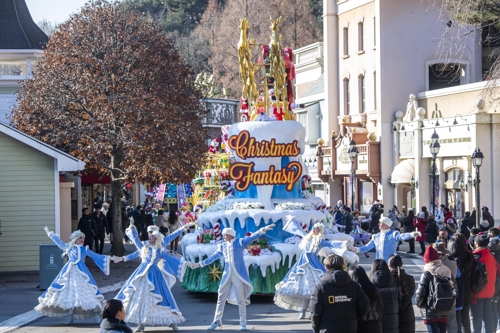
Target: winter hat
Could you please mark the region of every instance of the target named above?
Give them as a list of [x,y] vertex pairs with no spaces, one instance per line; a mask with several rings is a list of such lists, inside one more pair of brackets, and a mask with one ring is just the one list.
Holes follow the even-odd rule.
[[441,255],[445,255],[449,253],[449,252],[446,248],[445,243],[441,242],[437,243],[432,244],[432,247]]
[[496,251],[500,250],[500,239],[497,237],[492,237],[489,242],[488,247],[491,251]]
[[487,228],[489,227],[489,222],[486,220],[484,220],[480,223],[482,227]]
[[147,232],[153,232],[153,233],[157,231],[159,231],[159,227],[152,225],[150,225],[149,227],[148,225]]
[[387,217],[381,217],[380,222],[384,224],[390,228],[391,227],[393,223],[392,220]]
[[227,235],[226,234],[231,236],[234,237],[236,236],[236,231],[234,229],[230,228],[224,228],[222,232],[223,235]]
[[487,235],[485,234],[481,234],[483,235],[478,235],[475,240],[476,245],[479,247],[487,247],[489,243],[489,239]]
[[418,218],[425,218],[425,214],[426,213],[423,212],[419,213]]
[[448,218],[450,219],[447,219],[446,223],[449,224],[454,224],[454,220],[452,218]]
[[82,231],[78,230],[74,232],[70,235],[70,239],[73,240],[80,237],[81,236],[85,237],[85,235]]
[[424,262],[427,263],[428,263],[435,260],[440,260],[440,257],[437,251],[431,246],[428,246],[426,250],[424,256]]
[[447,229],[449,233],[453,234],[454,233],[457,231],[457,226],[453,223],[449,223],[446,225],[446,229]]

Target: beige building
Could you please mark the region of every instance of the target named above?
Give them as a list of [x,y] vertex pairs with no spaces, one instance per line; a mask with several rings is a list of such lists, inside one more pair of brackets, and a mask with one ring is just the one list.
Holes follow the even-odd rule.
[[[471,186],[467,184],[467,177],[471,172],[470,156],[475,148],[492,149],[486,155],[492,164],[481,168],[481,182],[482,202],[492,210],[496,203],[493,155],[495,151],[491,143],[495,131],[496,116],[489,113],[488,100],[477,116],[464,117],[479,110],[475,105],[485,84],[481,82],[484,58],[488,51],[478,43],[469,42],[465,53],[456,56],[446,66],[437,56],[439,38],[447,27],[438,17],[439,8],[419,1],[405,0],[324,0],[324,56],[325,94],[322,137],[325,141],[320,151],[321,162],[318,166],[319,175],[328,190],[331,206],[339,199],[350,206],[353,196],[355,208],[367,213],[371,201],[380,200],[387,206],[394,204],[407,209],[431,205],[429,171],[432,159],[427,145],[434,128],[443,141],[438,158],[439,176],[435,183],[439,185],[436,202],[452,206],[457,217],[474,206]],[[415,165],[410,177],[397,179],[395,171],[402,169],[406,166]],[[355,142],[358,153],[351,164],[348,152],[351,141]],[[467,190],[457,191],[461,178],[465,179]],[[413,107],[413,118],[406,116],[407,105]],[[354,166],[355,181],[351,183],[351,166]],[[418,188],[410,184],[411,178],[419,182]],[[414,95],[414,102],[409,100],[410,93]],[[436,122],[440,116],[446,119]],[[460,136],[448,134],[460,132]]]

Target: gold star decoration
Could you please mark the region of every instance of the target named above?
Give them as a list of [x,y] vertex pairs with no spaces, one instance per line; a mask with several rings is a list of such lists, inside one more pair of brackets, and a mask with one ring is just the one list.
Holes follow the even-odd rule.
[[213,279],[215,283],[216,281],[221,279],[222,270],[221,272],[220,270],[220,265],[221,264],[217,265],[214,264],[213,266],[209,267],[209,281]]

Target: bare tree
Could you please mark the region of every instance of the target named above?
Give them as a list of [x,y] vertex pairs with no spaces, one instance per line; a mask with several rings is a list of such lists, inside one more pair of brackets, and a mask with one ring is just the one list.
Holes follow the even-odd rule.
[[42,19],[42,20],[37,23],[38,27],[50,38],[53,33],[57,27],[58,24],[56,22],[52,22],[48,20],[45,18]]
[[85,161],[86,170],[111,177],[113,198],[113,222],[115,245],[112,253],[121,257],[123,252],[120,202],[121,184],[125,182],[158,183],[167,181],[181,183],[190,181],[204,163],[206,132],[201,123],[205,112],[200,102],[201,94],[195,89],[192,74],[160,27],[151,20],[144,20],[140,13],[126,9],[117,1],[95,0],[86,4],[81,11],[59,26],[47,44],[44,57],[38,64],[38,68],[32,79],[24,81],[12,119],[19,130]]

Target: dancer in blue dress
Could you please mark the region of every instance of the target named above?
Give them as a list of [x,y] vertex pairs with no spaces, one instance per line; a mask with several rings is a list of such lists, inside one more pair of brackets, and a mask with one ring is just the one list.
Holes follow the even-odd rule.
[[144,331],[145,325],[162,326],[170,326],[175,332],[180,329],[176,326],[185,321],[170,290],[176,281],[176,277],[180,277],[182,269],[186,267],[181,260],[167,254],[166,245],[195,223],[188,223],[176,231],[165,237],[159,232],[159,228],[155,226],[148,226],[149,241],[140,241],[137,230],[133,224],[125,232],[134,243],[137,248],[135,252],[123,257],[118,258],[119,261],[129,261],[141,256],[142,262],[126,282],[115,298],[123,302],[126,313],[125,322],[138,324],[136,332]]
[[109,275],[110,261],[110,256],[97,254],[87,248],[89,246],[83,246],[85,239],[85,234],[79,230],[72,233],[70,237],[71,241],[66,244],[60,238],[46,227],[44,229],[55,244],[64,251],[63,256],[68,256],[68,261],[46,291],[39,298],[39,305],[34,308],[40,314],[51,317],[67,317],[63,323],[68,324],[75,319],[95,318],[96,323],[101,322],[100,313],[103,309],[104,302],[104,298],[90,272],[85,264],[85,259],[87,256],[91,257],[99,268],[107,275]]
[[[337,241],[329,242],[324,239],[324,227],[322,223],[316,223],[310,233],[304,236],[299,245],[302,252],[294,266],[290,270],[282,281],[275,286],[276,290],[274,298],[275,304],[284,309],[302,311],[298,319],[304,319],[306,312],[309,307],[311,297],[316,286],[320,281],[321,276],[325,273],[325,269],[318,257],[318,252],[324,247],[328,247],[337,255],[343,256],[347,248],[354,249],[347,241]],[[287,216],[288,221],[288,225],[294,220]],[[288,226],[284,226],[283,230],[288,231]],[[295,227],[296,230],[303,229]]]

